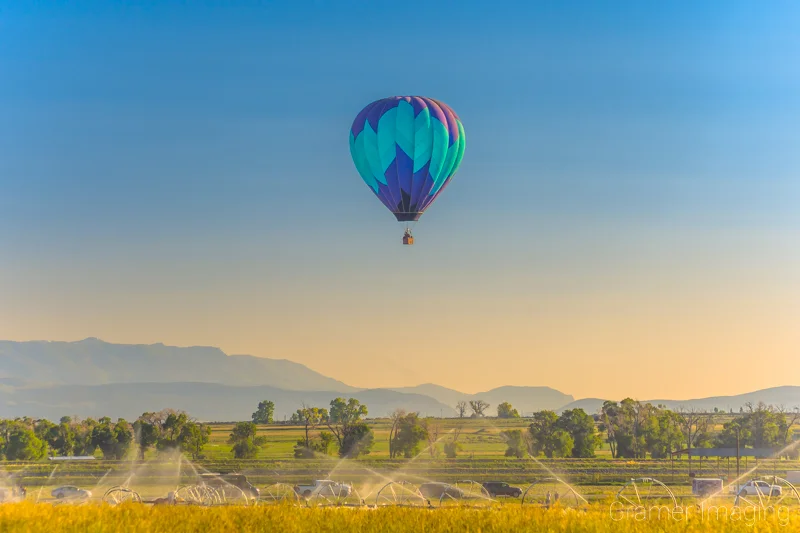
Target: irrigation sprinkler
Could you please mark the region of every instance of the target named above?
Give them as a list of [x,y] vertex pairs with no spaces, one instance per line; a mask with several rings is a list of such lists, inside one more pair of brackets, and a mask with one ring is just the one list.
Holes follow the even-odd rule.
[[276,483],[265,488],[262,492],[258,500],[259,504],[266,504],[270,505],[286,503],[290,503],[296,505],[300,502],[300,497],[295,490],[293,486],[283,483]]
[[586,499],[575,491],[569,484],[557,477],[547,477],[534,482],[523,491],[521,499],[521,505],[535,505],[548,508],[557,506],[571,508],[577,508],[588,503]]
[[128,488],[120,486],[116,486],[109,489],[103,494],[102,501],[111,505],[117,505],[129,502],[142,503],[142,499],[138,492]]
[[175,492],[175,498],[176,502],[184,503],[192,505],[208,506],[224,504],[224,499],[215,488],[209,486],[204,484],[198,484],[196,485],[187,485],[179,487]]
[[352,484],[337,484],[336,486],[330,485],[324,485],[317,488],[312,494],[305,498],[307,507],[366,507],[366,502]]
[[428,502],[416,486],[406,481],[391,481],[379,489],[375,501],[375,507],[393,506],[398,507],[428,507]]
[[461,480],[452,484],[448,484],[439,499],[439,506],[450,504],[456,504],[461,505],[468,504],[475,507],[498,503],[497,500],[493,499],[483,485],[471,480]]
[[643,477],[629,480],[616,494],[616,500],[622,504],[624,508],[639,510],[645,508],[646,504],[666,505],[668,508],[673,509],[677,508],[678,504],[673,492],[662,482],[654,478]]

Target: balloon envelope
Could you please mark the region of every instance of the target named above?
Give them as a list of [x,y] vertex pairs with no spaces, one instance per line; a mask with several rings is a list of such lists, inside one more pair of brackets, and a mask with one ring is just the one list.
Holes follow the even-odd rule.
[[416,221],[451,181],[463,158],[465,143],[464,128],[455,112],[444,103],[426,97],[410,96],[395,96],[376,101],[366,106],[357,116],[350,130],[350,147],[352,158],[361,177],[381,201],[396,217],[398,221]]

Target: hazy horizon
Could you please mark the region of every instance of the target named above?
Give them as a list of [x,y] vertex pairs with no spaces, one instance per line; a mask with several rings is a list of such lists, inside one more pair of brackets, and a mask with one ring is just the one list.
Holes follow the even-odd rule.
[[[800,345],[800,152],[797,148],[800,101],[798,3],[782,2],[565,4],[513,3],[493,6],[466,0],[457,7],[411,0],[396,8],[349,1],[326,5],[240,3],[236,10],[204,3],[131,6],[107,2],[11,4],[0,15],[0,338],[74,340],[95,337],[115,343],[217,346],[226,353],[289,359],[354,386],[397,387],[431,382],[467,393],[506,385],[541,385],[583,397],[688,398],[727,395],[788,384]],[[463,121],[467,142],[463,162],[452,183],[416,226],[414,247],[401,246],[402,228],[366,188],[350,158],[347,133],[356,114],[373,99],[417,93],[447,102]]]
[[[596,398],[619,400],[629,397],[637,401],[666,400],[682,401],[717,396],[734,396],[753,392],[764,389],[796,386],[800,386],[792,383],[784,383],[756,389],[744,389],[721,394],[704,394],[699,392],[692,396],[679,397],[651,396],[644,397],[628,394],[623,394],[615,396],[606,394],[591,396],[575,394],[568,390],[563,390],[546,383],[505,383],[498,385],[470,390],[446,385],[442,383],[433,381],[425,381],[401,383],[391,383],[378,386],[367,383],[354,383],[348,380],[347,376],[330,375],[320,371],[323,376],[335,379],[358,389],[397,388],[415,387],[426,385],[436,385],[467,394],[476,394],[502,387],[549,387],[565,394],[571,395],[577,400]],[[54,339],[28,339],[22,340],[0,339],[0,342],[8,341],[15,342],[38,342],[57,343],[61,342],[72,343],[90,340],[94,340],[111,344],[138,345],[142,346],[163,345],[168,347],[189,348],[211,348],[220,349],[226,356],[250,356],[276,360],[281,360],[287,358],[239,352],[229,352],[217,346],[195,345],[197,344],[177,345],[160,342],[145,343],[139,342],[122,343],[96,337],[87,337],[85,338],[68,340]],[[312,366],[306,365],[313,371],[319,371]]]

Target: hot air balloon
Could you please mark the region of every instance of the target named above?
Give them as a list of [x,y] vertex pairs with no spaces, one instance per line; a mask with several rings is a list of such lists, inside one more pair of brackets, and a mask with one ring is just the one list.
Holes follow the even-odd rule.
[[444,103],[430,98],[417,96],[395,96],[375,101],[365,107],[357,116],[352,125],[349,138],[351,155],[359,174],[378,198],[395,216],[397,221],[406,223],[403,244],[414,244],[408,223],[416,222],[448,185],[462,161],[465,147],[465,137],[463,125],[453,110]]

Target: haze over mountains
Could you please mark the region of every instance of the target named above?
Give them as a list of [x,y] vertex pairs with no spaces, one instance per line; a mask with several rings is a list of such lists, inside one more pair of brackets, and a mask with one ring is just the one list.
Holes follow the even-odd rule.
[[502,402],[510,402],[522,414],[544,409],[555,410],[574,401],[574,397],[551,388],[532,386],[528,387],[512,386],[506,386],[475,394],[467,394],[430,383],[411,387],[392,388],[397,392],[422,394],[429,396],[449,406],[454,406],[461,400],[467,401],[481,399],[491,404],[490,411]]
[[12,377],[40,384],[91,385],[114,383],[162,383],[180,381],[217,383],[236,386],[269,385],[288,390],[322,390],[350,392],[358,389],[322,375],[300,364],[285,360],[269,359],[245,355],[228,355],[215,347],[174,347],[161,344],[145,345],[111,344],[95,338],[89,338],[75,342],[56,342],[40,341],[22,342],[0,341],[0,377]]
[[[487,414],[494,414],[497,404],[508,401],[524,415],[541,409],[560,410],[582,406],[589,413],[597,412],[603,399],[578,399],[548,387],[501,387],[477,394],[468,394],[432,384],[386,389],[361,389],[320,374],[305,366],[291,361],[242,355],[227,355],[217,348],[110,344],[93,337],[77,342],[32,341],[28,342],[0,341],[0,417],[28,416],[56,419],[64,415],[135,418],[143,412],[168,407],[184,410],[200,420],[227,421],[248,419],[259,401],[267,399],[276,403],[275,419],[287,417],[303,404],[326,406],[337,396],[355,397],[368,406],[370,417],[386,416],[398,407],[432,416],[455,416],[454,406],[461,400],[482,399],[491,405]],[[708,409],[736,410],[747,402],[761,401],[790,408],[800,404],[800,387],[779,387],[736,396],[685,400],[651,400],[673,408],[681,406]]]

